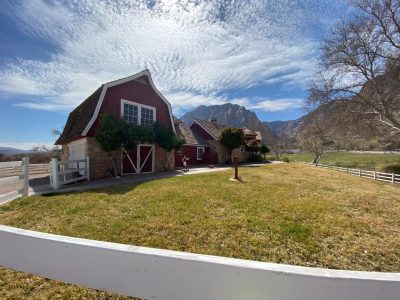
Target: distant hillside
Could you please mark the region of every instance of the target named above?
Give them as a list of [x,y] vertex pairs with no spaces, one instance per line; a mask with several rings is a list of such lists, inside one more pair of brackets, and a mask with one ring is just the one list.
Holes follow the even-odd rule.
[[29,150],[25,150],[19,149],[8,147],[0,147],[0,154],[11,155],[26,153],[30,152]]
[[266,125],[275,133],[280,136],[296,137],[299,132],[300,132],[302,126],[307,119],[307,115],[302,117],[294,120],[284,121],[280,121],[262,122]]
[[184,122],[189,123],[194,119],[210,120],[214,119],[220,123],[235,127],[246,127],[253,130],[261,132],[264,142],[270,146],[274,135],[289,137],[288,142],[294,147],[298,147],[298,139],[299,135],[305,126],[312,124],[317,116],[332,125],[329,135],[335,142],[336,149],[365,150],[383,150],[385,149],[400,148],[399,137],[399,133],[390,134],[387,129],[378,123],[364,122],[360,122],[358,116],[347,109],[340,103],[330,103],[328,104],[319,106],[317,109],[295,120],[284,121],[262,122],[259,120],[255,112],[248,110],[244,107],[239,105],[229,104],[206,106],[202,105],[192,111],[187,113],[180,118]]
[[256,131],[260,131],[263,138],[264,142],[268,144],[268,141],[272,139],[273,133],[267,124],[262,123],[258,118],[255,112],[248,110],[244,107],[239,105],[226,103],[228,104],[207,106],[202,105],[198,107],[192,111],[187,113],[180,118],[184,122],[189,124],[193,119],[210,120],[208,121],[215,119],[219,123],[224,124],[235,127],[246,127],[252,130]]

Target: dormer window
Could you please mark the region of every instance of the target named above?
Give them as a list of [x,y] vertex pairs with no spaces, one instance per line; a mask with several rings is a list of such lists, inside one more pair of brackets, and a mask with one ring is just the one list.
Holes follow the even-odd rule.
[[149,126],[153,125],[156,120],[156,108],[133,102],[125,100],[121,100],[121,113],[124,119],[128,122],[136,125],[140,125]]

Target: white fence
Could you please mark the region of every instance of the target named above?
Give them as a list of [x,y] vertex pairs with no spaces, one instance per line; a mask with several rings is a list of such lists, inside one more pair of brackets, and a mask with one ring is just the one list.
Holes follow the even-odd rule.
[[[390,173],[386,173],[374,171],[366,170],[355,168],[342,167],[333,165],[317,164],[316,166],[318,167],[335,170],[358,176],[380,181],[389,182],[393,184],[399,184],[400,182],[400,174]],[[311,165],[310,163],[300,162],[300,163],[304,164]]]
[[324,300],[350,299],[355,300],[400,300],[400,273],[360,272],[301,267],[228,258],[149,248],[74,238],[36,232],[0,225],[0,265],[14,269],[70,283],[131,296],[149,299],[225,299]]
[[[22,196],[28,196],[29,180],[29,157],[24,157],[22,161],[0,162],[0,170],[5,169],[13,168],[17,168],[21,171],[15,176],[4,177],[0,178],[0,201],[0,205],[13,200]],[[8,191],[5,193],[1,192],[4,189]],[[13,191],[9,192],[10,189],[13,189]]]
[[85,180],[90,181],[89,156],[85,159],[81,160],[74,160],[60,161],[59,162],[57,158],[53,158],[50,163],[50,184],[54,190],[59,190],[60,186],[67,184],[73,183],[78,181]]
[[[50,166],[49,162],[45,164],[29,164],[29,174],[33,175],[38,174],[49,174]],[[17,174],[22,172],[23,166],[21,165],[13,165],[15,166],[3,167],[5,168],[0,168],[0,178],[3,177],[8,177],[17,175]]]

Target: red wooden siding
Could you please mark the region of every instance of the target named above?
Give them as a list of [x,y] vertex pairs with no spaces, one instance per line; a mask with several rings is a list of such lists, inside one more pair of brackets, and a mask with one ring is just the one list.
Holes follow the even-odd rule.
[[181,155],[176,152],[175,153],[175,164],[178,168],[183,166],[182,160],[183,156],[185,156],[190,159],[187,162],[188,165],[207,164],[216,164],[218,161],[218,154],[214,152],[208,147],[204,147],[205,149],[205,153],[202,160],[197,160],[197,147],[201,147],[202,146],[184,145],[181,151]]
[[126,174],[137,173],[132,165],[132,163],[133,163],[136,169],[138,167],[137,164],[137,149],[134,147],[135,148],[128,152],[130,158],[129,160],[128,156],[124,155],[123,162],[123,173]]
[[163,126],[172,130],[171,119],[169,112],[168,106],[153,90],[150,85],[146,85],[142,83],[133,80],[128,82],[108,88],[104,100],[100,109],[99,116],[90,130],[87,136],[94,136],[96,128],[99,128],[99,118],[102,114],[107,113],[111,114],[118,118],[121,116],[121,99],[135,102],[156,108],[156,120]]
[[256,139],[256,135],[252,135],[249,134],[245,135],[245,140],[247,144],[253,142],[253,141],[257,141]]
[[140,147],[140,163],[142,166],[142,168],[141,172],[151,172],[152,170],[152,158],[154,154],[153,152],[152,154],[152,146],[142,145]]
[[194,122],[190,128],[191,128],[193,132],[194,132],[206,140],[214,140],[214,137],[213,137],[206,131],[201,126]]

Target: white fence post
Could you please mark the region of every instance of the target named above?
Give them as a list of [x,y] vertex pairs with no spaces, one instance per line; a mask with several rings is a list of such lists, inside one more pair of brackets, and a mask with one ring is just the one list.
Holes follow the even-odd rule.
[[374,180],[376,180],[376,170],[374,170]]
[[54,190],[59,190],[59,182],[58,165],[58,159],[56,158],[52,158],[51,163],[51,172],[50,176],[52,177],[51,183],[52,181],[52,186]]
[[87,157],[86,160],[86,171],[87,181],[90,181],[90,166],[89,157]]
[[396,183],[395,182],[395,175],[396,174],[392,173],[392,184]]
[[29,157],[24,157],[22,158],[23,164],[22,168],[23,174],[23,191],[22,195],[24,196],[28,196],[29,182]]
[[361,169],[359,169],[359,175],[361,178]]

